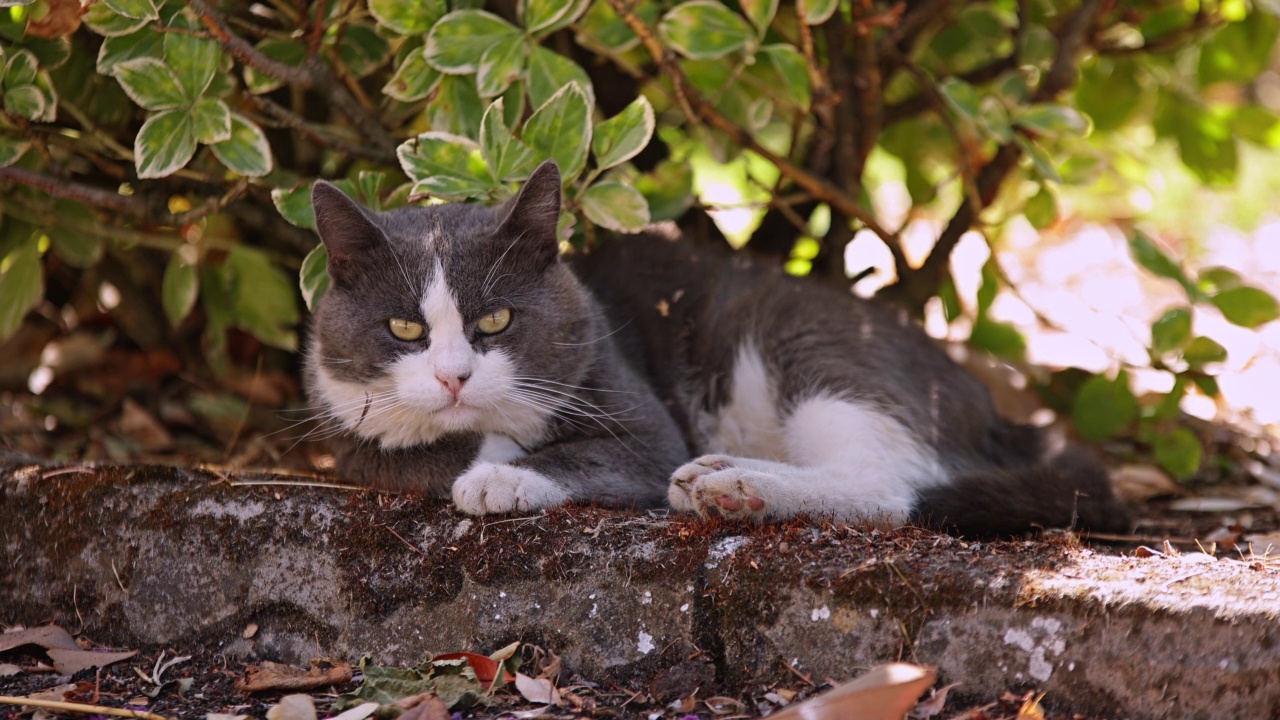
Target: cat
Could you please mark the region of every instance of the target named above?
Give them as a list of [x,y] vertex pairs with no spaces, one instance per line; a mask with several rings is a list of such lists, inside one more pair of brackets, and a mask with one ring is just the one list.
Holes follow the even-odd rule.
[[580,501],[629,508],[658,508],[735,518],[789,518],[802,514],[847,521],[917,522],[972,535],[1015,535],[1036,527],[1065,526],[1122,532],[1129,523],[1100,463],[1078,448],[1051,450],[1038,429],[1008,423],[997,415],[987,391],[903,313],[721,248],[699,245],[663,230],[606,238],[594,251],[562,259],[557,235],[562,183],[555,164],[539,165],[515,197],[499,207],[456,203],[372,213],[323,180],[312,189],[317,230],[327,251],[331,285],[316,307],[304,372],[308,388],[336,442],[339,474],[363,484],[448,498],[465,514],[527,512]]

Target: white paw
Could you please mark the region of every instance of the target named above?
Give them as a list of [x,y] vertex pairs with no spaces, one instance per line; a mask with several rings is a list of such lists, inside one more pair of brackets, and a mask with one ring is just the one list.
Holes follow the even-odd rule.
[[534,510],[559,506],[569,501],[570,494],[549,478],[535,471],[510,465],[479,462],[455,480],[452,490],[453,501],[459,510],[474,515]]
[[778,481],[773,475],[738,466],[744,464],[740,459],[722,455],[706,455],[678,468],[673,475],[668,494],[669,502],[675,510],[683,512],[696,512],[702,515],[716,514],[727,517],[762,517],[769,509],[765,489]]

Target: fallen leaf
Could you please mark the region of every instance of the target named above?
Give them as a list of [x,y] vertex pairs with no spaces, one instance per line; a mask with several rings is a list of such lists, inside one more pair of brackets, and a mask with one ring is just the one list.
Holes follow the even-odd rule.
[[88,10],[88,3],[82,4],[81,0],[47,0],[44,13],[39,19],[32,19],[25,28],[25,34],[29,36],[50,39],[64,37],[73,33],[80,27],[82,17]]
[[255,623],[249,623],[242,632],[242,639],[249,639],[255,636],[259,628],[259,626]]
[[1042,693],[1032,699],[1026,700],[1020,707],[1015,720],[1045,720],[1045,716],[1039,702],[1046,694]]
[[432,658],[432,663],[461,659],[466,661],[467,665],[471,667],[480,683],[487,689],[493,689],[494,684],[501,685],[514,679],[509,672],[503,671],[502,682],[494,683],[499,673],[499,663],[488,656],[467,652],[455,652],[437,655]]
[[405,711],[399,715],[398,720],[450,720],[450,714],[448,708],[444,701],[433,693],[427,693],[410,698],[403,699],[394,704],[399,707],[406,707]]
[[364,720],[373,714],[380,706],[378,703],[368,702],[353,707],[339,714],[325,719],[328,720]]
[[1254,554],[1268,554],[1268,552],[1273,550],[1280,551],[1280,532],[1272,532],[1273,533],[1247,535],[1243,540],[1252,545]]
[[782,706],[788,705],[791,700],[783,696],[776,692],[769,692],[764,694],[764,699],[765,699],[777,705]]
[[268,690],[308,690],[348,682],[353,676],[353,669],[346,660],[312,659],[312,667],[306,669],[286,664],[265,661],[259,665],[246,668],[245,678],[237,683],[237,688],[244,692],[258,692]]
[[535,709],[519,711],[507,711],[502,715],[512,717],[518,720],[522,720],[539,717],[548,714],[553,706],[549,705],[545,705]]
[[6,677],[18,674],[22,672],[22,669],[17,665],[6,663],[0,663],[0,677]]
[[742,714],[745,710],[744,704],[736,699],[724,696],[715,696],[705,699],[703,702],[712,713],[717,715]]
[[164,426],[136,402],[127,396],[122,405],[122,411],[118,421],[118,428],[120,433],[143,449],[149,451],[165,450],[173,445],[173,437]]
[[514,656],[515,652],[519,649],[521,643],[516,641],[487,656],[497,663],[502,663]]
[[916,703],[921,694],[933,684],[936,674],[934,669],[902,663],[879,665],[855,680],[842,684],[827,692],[779,711],[770,716],[774,720],[900,720]]
[[1234,512],[1248,508],[1265,507],[1267,504],[1250,499],[1222,497],[1199,497],[1197,498],[1187,498],[1169,503],[1168,509],[1176,511],[1213,513],[1222,512]]
[[940,713],[945,705],[947,696],[950,690],[961,683],[952,683],[941,688],[933,690],[929,699],[919,703],[911,713],[922,720],[932,717]]
[[0,653],[25,645],[35,645],[47,649],[59,648],[66,649],[80,649],[73,637],[64,629],[54,624],[19,631],[0,634]]
[[282,697],[279,703],[268,709],[266,716],[268,720],[316,720],[317,715],[313,700],[309,695],[299,694],[293,694]]
[[53,687],[46,690],[28,695],[32,699],[57,701],[61,702],[67,700],[67,694],[76,691],[78,686],[74,683],[70,683]]
[[1171,479],[1169,475],[1155,466],[1130,464],[1118,467],[1110,473],[1111,481],[1116,493],[1124,500],[1131,503],[1140,503],[1155,497],[1184,494],[1184,489]]
[[84,670],[96,667],[104,667],[134,657],[138,651],[116,652],[97,652],[88,650],[56,648],[51,648],[46,651],[52,660],[55,669],[58,673],[71,675]]
[[251,716],[247,715],[240,715],[225,713],[207,713],[205,716],[205,720],[251,720]]
[[530,702],[559,705],[560,699],[555,687],[551,681],[545,678],[532,678],[522,673],[517,672],[515,676],[515,684],[516,688],[524,698]]

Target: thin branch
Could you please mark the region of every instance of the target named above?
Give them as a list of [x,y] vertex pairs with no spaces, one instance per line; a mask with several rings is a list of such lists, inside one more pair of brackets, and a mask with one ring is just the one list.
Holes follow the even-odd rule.
[[320,93],[378,150],[393,153],[396,142],[387,129],[350,94],[345,86],[337,80],[327,65],[316,55],[310,56],[302,66],[294,66],[271,59],[260,52],[252,45],[232,31],[224,19],[204,0],[189,0],[189,4],[209,31],[230,54],[242,63],[266,75],[298,87],[313,89]]
[[150,712],[71,702],[37,699],[29,697],[18,697],[0,696],[0,704],[50,709],[85,714],[97,714],[146,720],[169,720],[165,716]]
[[908,43],[918,35],[930,21],[941,15],[949,0],[926,0],[917,4],[902,16],[901,20],[878,41],[878,53],[882,56],[894,50],[899,50],[904,43]]
[[[931,102],[927,94],[922,92],[909,98],[885,107],[883,113],[883,125],[888,126],[917,115],[929,109]],[[969,84],[980,85],[995,79],[1005,72],[1018,67],[1018,61],[1015,53],[998,59],[955,77]]]
[[54,197],[85,203],[141,219],[153,217],[151,209],[137,197],[122,195],[118,193],[43,174],[38,172],[15,166],[0,167],[0,179],[12,181],[38,189]]
[[724,116],[691,85],[676,61],[641,18],[636,15],[629,0],[608,0],[611,6],[639,38],[653,60],[671,80],[681,106],[692,122],[700,121],[726,135],[734,143],[750,149],[777,167],[779,171],[798,186],[812,194],[815,199],[826,202],[835,209],[861,222],[888,244],[893,236],[877,222],[871,212],[841,190],[819,177],[813,175],[763,146],[748,132]]
[[247,98],[262,112],[284,126],[299,133],[318,145],[339,151],[348,155],[386,164],[396,164],[396,159],[394,153],[355,144],[329,135],[283,106],[262,95],[248,95]]
[[926,71],[908,58],[901,58],[901,64],[913,77],[921,90],[921,95],[927,98],[934,113],[941,120],[957,146],[957,156],[959,169],[966,198],[975,205],[980,204],[980,197],[975,179],[976,170],[966,142],[934,80]]
[[202,204],[186,212],[173,216],[174,224],[178,226],[184,226],[224,209],[230,204],[244,195],[248,187],[248,178],[242,177],[222,197],[211,197]]

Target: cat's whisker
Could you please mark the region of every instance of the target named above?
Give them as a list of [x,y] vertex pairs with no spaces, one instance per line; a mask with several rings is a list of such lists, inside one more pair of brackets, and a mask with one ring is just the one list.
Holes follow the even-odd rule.
[[616,390],[594,387],[588,387],[553,381],[543,378],[528,376],[512,376],[511,379],[518,382],[523,381],[550,384],[562,387],[591,391],[624,394],[640,394],[634,391]]
[[544,395],[538,396],[531,393],[530,389],[526,388],[520,390],[513,390],[507,395],[512,396],[518,394],[535,401],[539,398],[544,402],[556,405],[561,409],[556,414],[565,419],[565,412],[592,420],[609,434],[631,453],[637,454],[606,424],[602,418],[610,420],[624,430],[630,437],[646,447],[648,447],[647,443],[637,437],[624,425],[620,423],[612,416],[602,411],[595,413],[590,412],[583,408],[566,405],[564,400]]
[[525,237],[526,232],[521,232],[508,246],[494,263],[491,267],[482,283],[481,296],[487,296],[493,285],[505,275],[494,279],[493,275],[499,267],[511,249]]
[[571,343],[551,342],[552,345],[563,347],[580,347],[590,345],[604,340],[619,332],[628,326],[633,321],[629,320],[614,330],[594,340],[581,343]]
[[640,407],[640,405],[636,405],[611,412],[600,406],[594,404],[573,394],[551,388],[540,387],[518,383],[516,387],[520,389],[552,394],[556,396],[563,397],[565,402],[569,402],[581,407],[591,408],[603,417],[615,419]]

